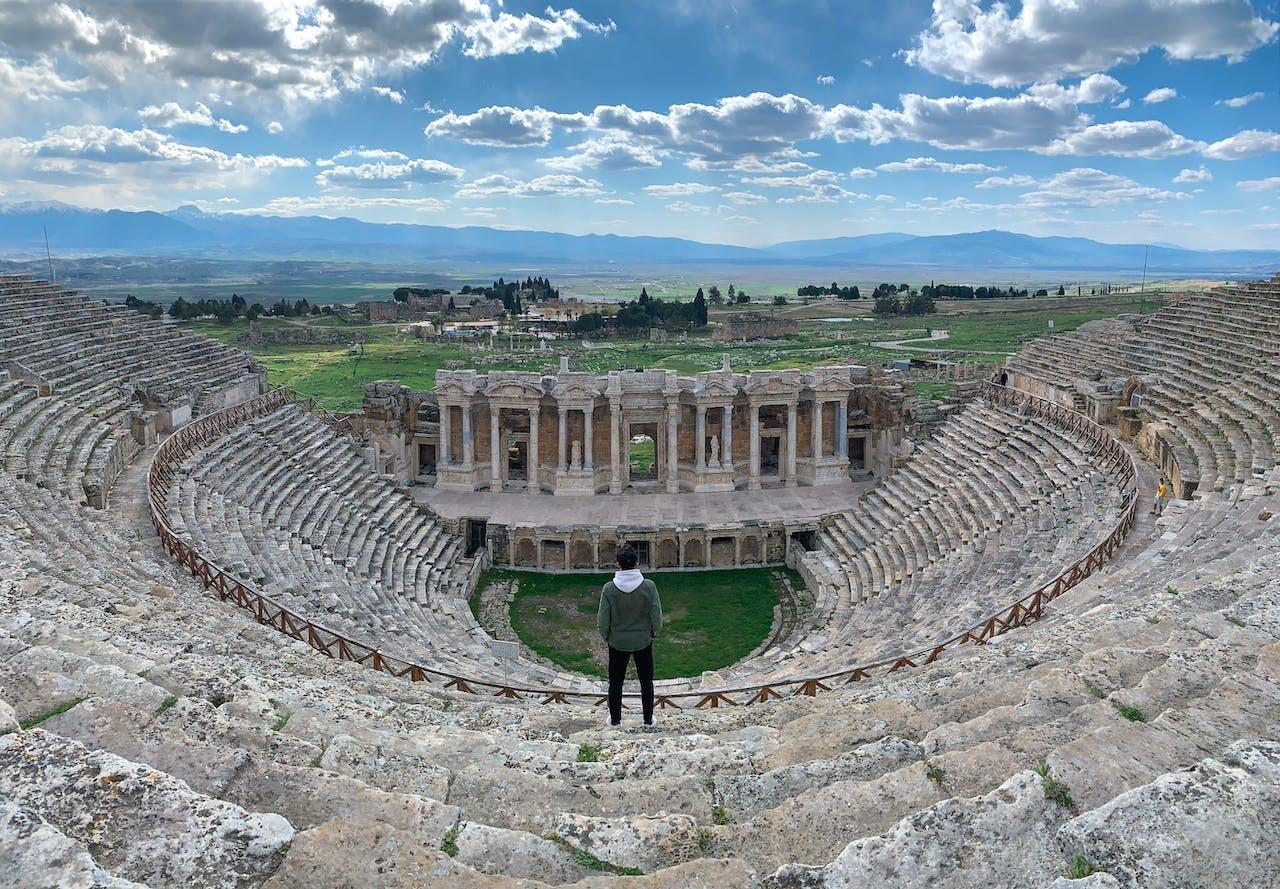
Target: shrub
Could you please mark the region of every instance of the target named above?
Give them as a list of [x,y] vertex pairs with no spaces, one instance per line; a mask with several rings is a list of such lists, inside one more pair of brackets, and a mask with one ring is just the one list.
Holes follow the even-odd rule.
[[1120,715],[1130,722],[1146,723],[1147,719],[1143,711],[1136,707],[1115,703],[1116,708]]
[[597,745],[584,744],[579,747],[576,759],[578,763],[596,763],[600,761],[600,755],[602,751],[602,747]]

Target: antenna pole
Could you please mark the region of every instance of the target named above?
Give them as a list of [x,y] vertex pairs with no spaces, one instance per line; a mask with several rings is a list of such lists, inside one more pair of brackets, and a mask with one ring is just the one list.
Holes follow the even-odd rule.
[[46,226],[42,226],[42,230],[44,234],[46,249],[46,254],[50,277],[50,282],[56,285],[56,279],[53,269]]

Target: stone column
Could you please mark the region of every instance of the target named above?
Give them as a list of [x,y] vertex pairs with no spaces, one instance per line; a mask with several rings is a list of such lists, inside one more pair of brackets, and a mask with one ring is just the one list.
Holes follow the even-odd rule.
[[567,467],[567,439],[568,435],[567,426],[567,408],[560,407],[558,413],[559,420],[558,433],[558,472],[564,472]]
[[472,422],[472,404],[468,402],[462,406],[463,470],[467,471],[472,469],[474,464],[474,446]]
[[847,458],[848,452],[847,422],[847,401],[843,398],[837,402],[836,411],[836,454],[843,458]]
[[451,406],[447,404],[440,404],[439,409],[439,432],[438,465],[442,468],[448,468],[451,461]]
[[811,436],[812,455],[816,463],[817,459],[823,456],[823,412],[824,403],[819,399],[815,397],[813,401]]
[[678,423],[680,410],[679,403],[668,404],[667,421],[667,453],[668,463],[666,489],[668,493],[677,493],[679,489],[678,460]]
[[795,487],[797,483],[796,478],[797,413],[798,401],[791,401],[788,405],[787,432],[787,446],[785,481],[785,487]]
[[621,484],[621,413],[620,404],[611,401],[610,405],[611,421],[611,436],[610,440],[611,450],[611,471],[610,494],[620,494],[622,489]]
[[594,406],[583,409],[584,423],[583,467],[588,470],[593,470],[593,418]]
[[733,460],[732,417],[733,408],[732,404],[726,404],[722,410],[721,441],[721,459],[722,465],[732,469],[735,465]]
[[502,491],[502,477],[500,451],[501,434],[500,429],[500,408],[490,407],[490,456],[491,468],[490,491]]
[[749,471],[749,490],[759,490],[761,486],[760,475],[761,470],[760,461],[760,443],[759,404],[751,403],[749,408],[750,412]]
[[705,439],[705,428],[706,408],[698,404],[696,418],[696,439],[695,443],[696,469],[699,474],[703,473],[706,468]]
[[535,493],[539,490],[538,478],[539,472],[539,416],[540,410],[537,405],[529,409],[530,433],[527,454],[528,465],[526,471],[528,490]]

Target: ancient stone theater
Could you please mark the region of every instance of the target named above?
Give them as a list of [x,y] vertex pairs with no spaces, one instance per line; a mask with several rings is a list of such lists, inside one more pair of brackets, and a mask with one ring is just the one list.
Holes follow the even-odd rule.
[[[0,279],[0,885],[116,887],[853,887],[1279,886],[1280,741],[1280,277],[1173,295],[1153,314],[1124,316],[1037,339],[936,402],[916,395],[917,371],[869,366],[682,374],[658,368],[587,375],[564,361],[539,373],[443,371],[429,392],[386,381],[368,386],[362,410],[338,416],[291,389],[270,386],[251,355],[29,276]],[[557,666],[485,631],[467,602],[489,566],[563,572],[607,567],[620,543],[634,543],[661,584],[710,567],[791,566],[805,587],[764,645],[718,672],[659,681],[657,727],[604,728],[601,680]],[[1169,496],[1158,515],[1151,508],[1163,477]]]

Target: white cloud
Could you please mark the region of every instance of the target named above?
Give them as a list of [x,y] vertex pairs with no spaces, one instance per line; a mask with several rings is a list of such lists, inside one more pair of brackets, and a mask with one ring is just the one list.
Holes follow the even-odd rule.
[[955,163],[939,161],[932,157],[912,157],[902,161],[886,163],[878,165],[877,170],[884,172],[925,171],[960,174],[976,174],[997,172],[1000,168],[978,163]]
[[634,202],[628,199],[616,198],[598,198],[593,201],[597,204],[606,205],[629,206],[634,204]]
[[405,100],[406,95],[404,91],[384,86],[373,86],[369,89],[373,93],[389,100],[395,104],[402,104]]
[[723,199],[735,205],[742,206],[749,206],[768,202],[768,198],[762,195],[750,192],[735,191],[723,194]]
[[186,125],[215,128],[222,132],[232,134],[240,134],[248,131],[248,126],[240,124],[235,124],[226,119],[214,117],[210,109],[205,104],[198,102],[190,109],[185,109],[175,102],[168,102],[159,106],[149,105],[139,111],[139,118],[147,125],[170,129],[174,127]]
[[707,215],[711,212],[711,208],[707,206],[693,204],[686,201],[679,200],[667,204],[666,207],[673,212],[685,214],[690,214]]
[[586,123],[586,116],[577,114],[558,114],[538,107],[523,109],[507,106],[490,106],[468,114],[447,113],[428,124],[423,132],[429,137],[450,137],[472,144],[506,147],[544,145],[549,141],[554,124],[578,129]]
[[918,36],[916,46],[904,54],[908,62],[953,80],[1006,87],[1098,72],[1136,60],[1146,51],[1158,48],[1177,60],[1223,58],[1234,61],[1273,39],[1280,26],[1255,15],[1249,0],[1024,0],[1015,13],[1012,4],[995,3],[984,10],[976,0],[934,0],[932,24]]
[[825,170],[815,170],[808,173],[791,176],[772,176],[746,177],[742,181],[747,184],[753,184],[768,188],[785,188],[799,190],[799,194],[778,199],[778,203],[831,203],[844,200],[867,199],[867,195],[850,192],[839,184],[840,179],[837,173]]
[[376,162],[351,166],[345,165],[329,166],[316,177],[317,184],[325,188],[339,187],[367,189],[404,189],[416,184],[433,184],[460,179],[464,173],[462,169],[437,160],[415,159],[399,163]]
[[334,2],[330,0],[246,0],[233,6],[213,2],[123,3],[108,0],[0,4],[0,28],[5,44],[19,56],[50,60],[56,68],[76,69],[99,88],[124,88],[172,98],[216,92],[276,104],[319,101],[374,84],[380,75],[419,68],[433,61],[448,44],[460,43],[466,56],[477,57],[554,50],[568,40],[612,30],[612,23],[595,24],[572,9],[546,9],[542,15],[512,15],[480,0],[402,0],[398,2]]
[[353,158],[371,161],[393,162],[410,160],[408,156],[400,151],[376,148],[370,148],[363,146],[350,147],[339,152],[326,161],[317,161],[317,165],[324,165]]
[[1204,144],[1186,138],[1176,133],[1160,121],[1149,120],[1145,121],[1119,121],[1089,126],[1071,133],[1045,147],[1043,153],[1054,155],[1107,155],[1129,157],[1158,158],[1187,153],[1202,148]]
[[876,171],[865,167],[854,167],[846,174],[851,178],[855,179],[866,178],[871,178],[877,175]]
[[718,187],[696,182],[684,182],[665,184],[651,185],[643,187],[645,192],[656,197],[667,197],[686,196],[711,193],[718,191]]
[[1137,202],[1143,203],[1188,200],[1191,194],[1145,186],[1129,178],[1093,168],[1074,168],[1057,173],[1038,184],[1036,189],[1023,194],[1020,199],[1022,204],[1035,207],[1056,206],[1079,206],[1098,207]]
[[1021,188],[1035,185],[1037,181],[1034,177],[1023,174],[1016,174],[1005,177],[988,177],[975,184],[976,189],[985,189],[1003,187]]
[[267,132],[274,135],[282,133],[284,129],[283,125],[280,121],[273,120],[267,124],[266,129]]
[[1184,168],[1174,177],[1173,182],[1176,184],[1191,184],[1209,182],[1213,180],[1212,174],[1207,168],[1202,165],[1197,169]]
[[834,85],[837,79],[832,75],[821,75],[817,77],[816,81],[819,85],[828,86]]
[[1262,179],[1254,180],[1244,180],[1237,182],[1237,187],[1243,191],[1258,192],[1273,191],[1280,192],[1280,176],[1275,176]]
[[1162,87],[1151,90],[1144,96],[1142,100],[1144,104],[1159,104],[1176,98],[1178,95],[1176,88],[1166,87]]
[[1225,139],[1208,145],[1203,152],[1208,157],[1221,160],[1237,160],[1265,153],[1280,151],[1280,132],[1252,130],[1243,131]]
[[458,198],[471,198],[503,195],[519,197],[559,196],[589,196],[602,193],[604,189],[599,181],[566,174],[550,174],[527,180],[520,180],[500,174],[493,174],[466,183],[455,193]]
[[887,194],[878,194],[874,200],[879,203],[893,203],[897,200],[894,196]]
[[541,163],[553,169],[571,172],[579,172],[586,169],[625,170],[660,167],[662,163],[661,156],[664,152],[646,144],[624,141],[611,136],[589,140],[572,147],[567,155],[539,159]]
[[573,9],[558,11],[548,7],[543,18],[526,13],[518,16],[503,11],[495,18],[487,17],[488,7],[484,7],[486,15],[477,19],[465,32],[470,41],[464,52],[468,56],[480,58],[502,55],[518,54],[527,51],[542,53],[555,51],[566,41],[578,38],[583,33],[604,34],[616,29],[612,21],[601,24],[591,23]]
[[30,140],[19,138],[0,139],[0,155],[37,161],[49,159],[81,161],[96,164],[155,164],[176,171],[234,172],[250,170],[260,171],[308,166],[306,159],[273,155],[227,154],[215,149],[181,143],[169,136],[146,128],[134,131],[95,125],[69,125],[47,133],[40,139]]
[[[730,212],[721,212],[720,216],[723,221],[737,224],[752,225],[761,224],[761,220],[755,217],[745,214]],[[730,209],[722,207],[718,210],[724,211]]]
[[449,206],[447,202],[428,197],[411,198],[358,196],[354,195],[331,195],[276,197],[258,208],[234,211],[240,213],[260,213],[289,216],[333,213],[344,214],[362,210],[391,210],[435,213],[444,211]]
[[1239,108],[1244,107],[1265,97],[1265,93],[1261,91],[1256,91],[1248,94],[1215,101],[1215,105],[1225,106],[1232,108]]
[[1116,103],[1114,107],[1120,110],[1126,110],[1130,108],[1132,104],[1130,98],[1126,98]]

